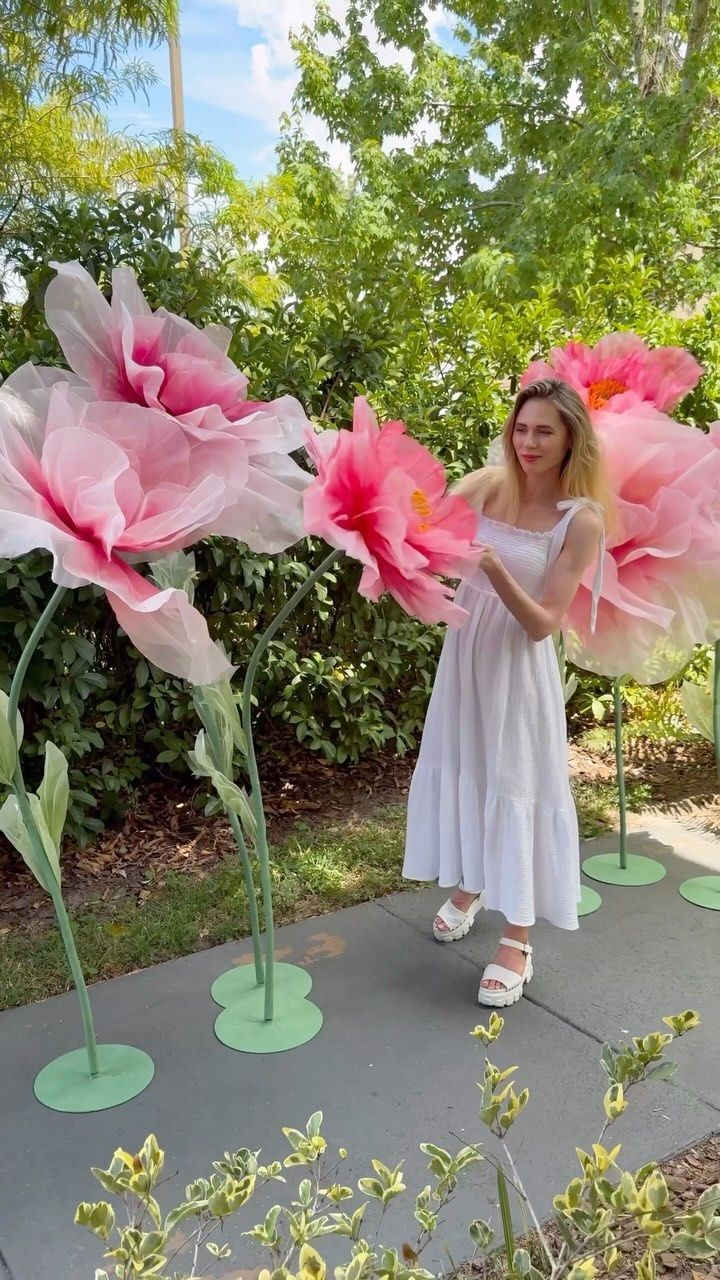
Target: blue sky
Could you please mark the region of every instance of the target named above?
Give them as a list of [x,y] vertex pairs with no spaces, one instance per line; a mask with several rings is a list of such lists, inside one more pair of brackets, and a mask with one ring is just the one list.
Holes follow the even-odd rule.
[[[187,129],[215,143],[233,162],[242,178],[259,179],[273,167],[279,115],[288,108],[297,78],[288,33],[313,19],[314,0],[181,0],[181,30],[186,122]],[[149,100],[125,98],[109,112],[113,128],[149,133],[171,126],[171,110],[167,48],[144,52],[157,69],[161,81],[150,91]],[[318,141],[326,142],[320,122],[308,120],[308,130]],[[441,16],[433,15],[432,22],[439,36],[450,37]],[[339,17],[345,9],[345,0],[331,0],[331,7]],[[333,159],[342,164],[342,150],[335,148]]]

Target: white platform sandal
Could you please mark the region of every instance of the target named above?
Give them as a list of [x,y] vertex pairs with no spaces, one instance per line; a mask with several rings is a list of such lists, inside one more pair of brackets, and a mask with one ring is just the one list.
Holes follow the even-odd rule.
[[521,951],[526,957],[524,972],[520,974],[503,966],[493,963],[487,966],[483,974],[483,981],[496,981],[502,983],[504,987],[497,989],[490,989],[480,986],[478,993],[478,1003],[486,1007],[505,1008],[519,1001],[523,994],[525,986],[530,982],[533,976],[532,949],[529,943],[524,943],[504,936],[500,941],[500,945]]
[[[467,935],[474,922],[476,916],[484,905],[484,892],[481,892],[470,905],[466,911],[462,911],[453,904],[451,899],[447,900],[436,914],[433,924],[433,934],[436,940],[441,943],[449,943],[460,939]],[[438,917],[446,926],[446,930],[438,930],[436,923]]]

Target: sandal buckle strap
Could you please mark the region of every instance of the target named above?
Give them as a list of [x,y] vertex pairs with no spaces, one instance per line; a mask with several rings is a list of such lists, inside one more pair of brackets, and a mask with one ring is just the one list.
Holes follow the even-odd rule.
[[506,937],[502,937],[500,941],[500,945],[512,948],[522,952],[524,955],[532,955],[532,946],[528,943],[523,943],[518,940]]

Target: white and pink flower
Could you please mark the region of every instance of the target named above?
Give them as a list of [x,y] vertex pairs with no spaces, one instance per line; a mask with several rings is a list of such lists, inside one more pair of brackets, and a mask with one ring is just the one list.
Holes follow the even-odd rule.
[[136,647],[161,669],[196,684],[210,684],[231,671],[227,658],[210,638],[206,623],[181,590],[159,590],[129,563],[155,559],[189,545],[218,528],[228,498],[220,466],[213,468],[209,450],[194,450],[178,423],[164,414],[136,405],[120,405],[83,400],[66,384],[36,390],[32,402],[17,395],[11,378],[0,391],[0,555],[12,559],[43,547],[53,555],[52,580],[71,589],[91,583],[103,588],[120,624]]
[[88,272],[77,263],[55,264],[58,273],[46,291],[45,308],[48,324],[57,337],[72,373],[89,388],[94,399],[145,407],[174,418],[192,442],[210,446],[215,457],[220,443],[226,449],[224,470],[228,499],[221,532],[245,542],[256,552],[278,553],[302,537],[302,494],[309,477],[289,455],[303,445],[308,421],[300,403],[289,395],[270,402],[247,400],[248,380],[227,356],[231,332],[218,324],[199,330],[186,319],[162,309],[152,312],[130,267],[118,267],[112,273],[112,301],[108,302]]

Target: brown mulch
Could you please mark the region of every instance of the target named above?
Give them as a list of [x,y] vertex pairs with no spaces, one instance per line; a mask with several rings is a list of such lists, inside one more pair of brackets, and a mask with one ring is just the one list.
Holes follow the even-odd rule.
[[[236,849],[225,817],[205,818],[202,809],[202,791],[192,779],[185,783],[159,782],[144,787],[120,826],[110,827],[84,850],[65,849],[63,860],[63,886],[66,905],[76,908],[89,900],[109,902],[129,894],[144,900],[170,870],[201,875]],[[342,818],[363,818],[406,796],[414,760],[370,755],[355,765],[332,766],[285,735],[273,738],[259,758],[270,842],[280,842],[301,822],[327,825]],[[0,838],[0,878],[4,886],[0,907],[0,936],[7,930],[53,920],[51,904],[15,853]]]
[[[719,788],[712,745],[702,740],[684,741],[657,741],[647,738],[629,736],[624,748],[626,780],[649,785],[652,795],[652,802],[665,810],[679,806],[711,807],[720,801]],[[614,748],[609,744],[591,750],[578,743],[570,743],[571,772],[580,780],[590,782],[611,781],[615,778],[615,763]]]
[[[713,745],[703,740],[679,741],[658,741],[647,738],[630,736],[624,748],[626,782],[643,784],[649,788],[650,795],[644,809],[661,812],[720,836],[720,784],[717,775]],[[615,759],[613,746],[609,744],[591,750],[577,742],[570,745],[570,760],[572,776],[581,782],[613,784],[615,776]]]
[[[205,818],[198,803],[201,792],[191,779],[186,782],[160,782],[144,787],[120,826],[111,827],[85,850],[66,849],[64,860],[64,892],[68,905],[79,906],[88,900],[109,902],[125,895],[147,896],[168,871],[185,871],[201,875],[235,849],[225,818]],[[369,816],[383,806],[400,801],[406,796],[415,757],[396,758],[387,753],[364,757],[357,765],[332,766],[300,745],[293,736],[280,731],[265,741],[259,763],[263,783],[270,840],[282,841],[300,821],[324,825],[343,818]],[[712,747],[704,742],[661,742],[631,737],[626,746],[627,781],[645,783],[652,793],[647,807],[656,807],[720,834],[720,800]],[[52,908],[22,863],[4,841],[0,846],[0,876],[4,885],[0,907],[0,935],[10,929],[52,920]],[[589,749],[577,740],[570,745],[571,773],[581,783],[612,784],[616,769],[611,745]]]
[[[674,1210],[680,1214],[695,1204],[703,1192],[720,1181],[720,1135],[712,1135],[696,1145],[659,1164],[666,1178]],[[657,1274],[677,1280],[720,1280],[720,1259],[713,1262],[698,1262],[671,1252],[663,1252],[656,1256]],[[613,1274],[616,1280],[638,1280],[635,1265],[643,1256],[644,1248],[641,1242],[629,1241],[618,1245],[624,1262]],[[477,1264],[470,1269],[470,1275],[483,1274],[483,1280],[499,1280],[507,1273],[503,1258],[498,1258],[496,1267]],[[552,1251],[557,1254],[561,1247],[562,1239],[554,1223],[550,1222],[543,1230]],[[534,1234],[528,1239],[517,1243],[531,1250],[539,1262],[539,1244]],[[600,1274],[604,1274],[602,1260],[598,1259]]]

